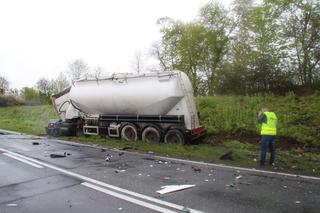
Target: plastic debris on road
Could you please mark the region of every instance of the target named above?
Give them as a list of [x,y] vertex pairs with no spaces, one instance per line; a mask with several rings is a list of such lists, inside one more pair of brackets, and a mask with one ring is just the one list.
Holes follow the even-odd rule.
[[184,207],[182,211],[185,213],[191,213],[191,211],[188,207]]
[[162,185],[161,190],[155,191],[160,194],[164,194],[174,192],[179,191],[190,188],[195,187],[195,185],[166,185],[168,186],[163,186]]
[[201,172],[201,168],[194,166],[190,167],[192,168],[194,172]]
[[67,153],[65,152],[62,154],[56,153],[50,154],[50,157],[53,158],[63,158],[67,156]]
[[127,171],[125,170],[116,170],[113,172],[117,173],[121,173]]
[[10,203],[10,204],[5,205],[9,207],[14,207],[18,206],[18,205],[14,203]]
[[234,178],[237,180],[239,180],[244,176],[240,175]]

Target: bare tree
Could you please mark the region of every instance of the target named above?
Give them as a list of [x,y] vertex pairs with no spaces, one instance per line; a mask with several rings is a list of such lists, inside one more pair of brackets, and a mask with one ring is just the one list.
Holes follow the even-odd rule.
[[161,42],[159,41],[155,41],[151,46],[150,51],[150,55],[158,61],[160,68],[161,69],[165,71],[171,70],[172,69],[172,65],[170,63],[168,59],[167,61],[167,57],[165,53],[162,49]]
[[9,82],[4,76],[0,76],[0,94],[4,94],[7,90],[8,92],[9,86]]
[[105,73],[103,68],[100,66],[96,67],[94,70],[94,74],[96,78],[100,77],[101,76]]
[[89,70],[88,64],[82,59],[77,59],[70,63],[69,63],[68,67],[67,74],[71,80],[77,79],[88,74]]
[[70,86],[70,84],[68,80],[67,79],[66,75],[61,72],[58,76],[57,79],[53,80],[53,92],[56,93],[57,93]]
[[133,68],[138,74],[142,71],[143,67],[143,61],[142,63],[143,58],[142,54],[140,50],[136,50],[134,53],[133,58],[131,62],[131,64]]

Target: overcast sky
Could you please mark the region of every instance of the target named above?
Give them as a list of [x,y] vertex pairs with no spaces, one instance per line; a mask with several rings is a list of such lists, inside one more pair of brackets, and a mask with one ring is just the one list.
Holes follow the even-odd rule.
[[60,72],[65,72],[69,62],[79,58],[85,60],[91,68],[100,66],[108,73],[133,71],[131,63],[135,50],[139,50],[146,53],[153,42],[160,39],[159,28],[156,24],[157,19],[166,16],[184,21],[190,21],[196,17],[200,7],[210,0],[0,0],[0,75],[4,75],[10,82],[10,88],[20,88],[26,86],[33,87],[40,77],[50,78],[56,78]]

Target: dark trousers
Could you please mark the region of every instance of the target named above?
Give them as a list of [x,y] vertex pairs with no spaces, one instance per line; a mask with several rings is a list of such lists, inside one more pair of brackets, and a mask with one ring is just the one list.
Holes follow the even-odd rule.
[[275,136],[271,135],[262,135],[261,146],[261,153],[260,164],[262,167],[265,163],[267,149],[269,146],[270,154],[270,159],[269,163],[271,164],[274,163],[275,157]]

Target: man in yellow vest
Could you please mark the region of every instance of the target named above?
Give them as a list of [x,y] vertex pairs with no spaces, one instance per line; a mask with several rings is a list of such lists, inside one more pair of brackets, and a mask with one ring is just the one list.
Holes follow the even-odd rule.
[[261,130],[261,134],[262,138],[261,143],[261,149],[260,166],[264,166],[265,162],[266,155],[267,149],[269,146],[270,152],[270,162],[269,160],[270,165],[274,165],[275,155],[275,142],[277,131],[277,117],[275,113],[273,112],[269,112],[269,108],[262,108],[259,112],[258,117],[258,121],[261,125],[262,123]]

